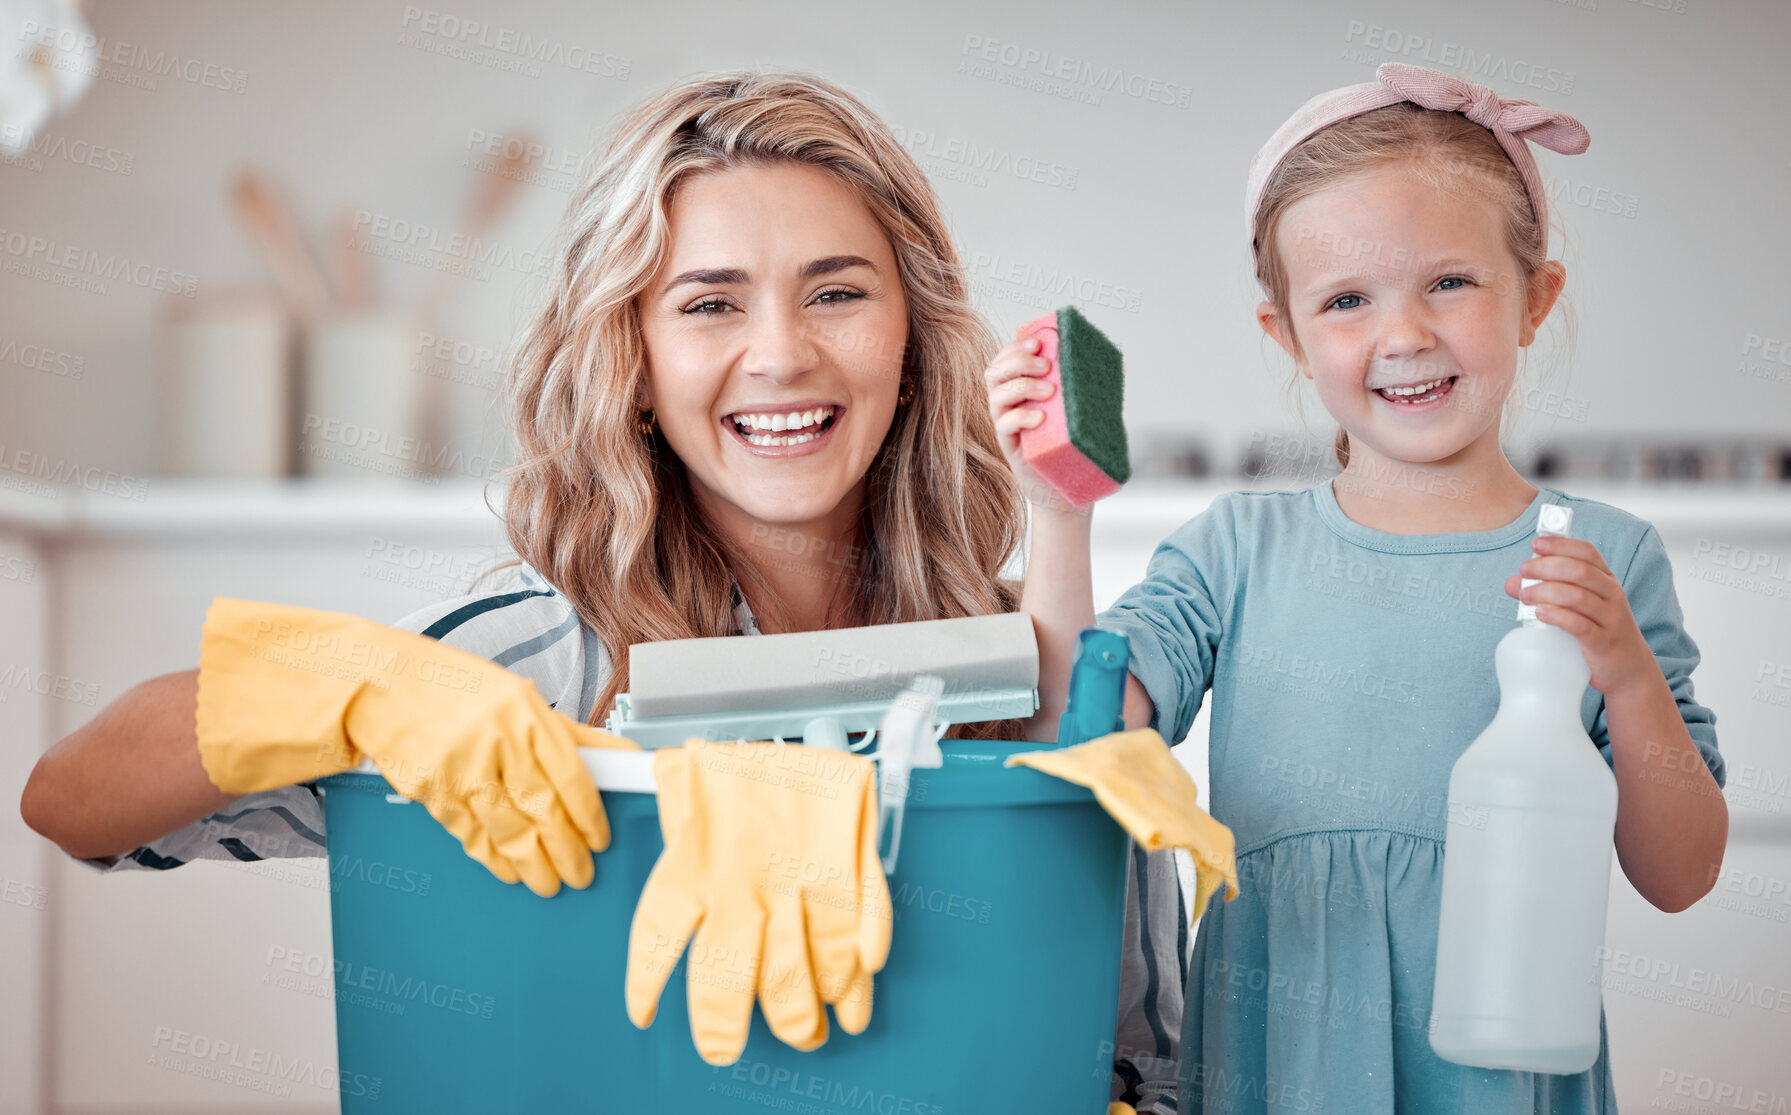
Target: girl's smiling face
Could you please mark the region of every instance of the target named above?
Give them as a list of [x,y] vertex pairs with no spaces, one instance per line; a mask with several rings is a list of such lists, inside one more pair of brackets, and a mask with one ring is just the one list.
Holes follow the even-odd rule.
[[864,202],[825,169],[783,161],[698,175],[682,184],[669,209],[670,236],[665,261],[637,300],[648,366],[641,405],[652,408],[666,441],[685,467],[697,498],[717,526],[738,537],[760,523],[794,527],[810,524],[830,534],[845,531],[862,507],[865,479],[894,416],[907,338],[907,306],[891,244]]
[[1259,322],[1299,363],[1330,415],[1350,434],[1353,465],[1361,448],[1386,461],[1449,465],[1473,447],[1497,449],[1500,412],[1515,378],[1518,348],[1530,345],[1565,281],[1560,264],[1545,262],[1527,282],[1505,239],[1500,207],[1473,192],[1470,178],[1439,186],[1402,165],[1386,166],[1307,196],[1287,207],[1276,231],[1277,249],[1287,272],[1288,320],[1267,301],[1258,308]]

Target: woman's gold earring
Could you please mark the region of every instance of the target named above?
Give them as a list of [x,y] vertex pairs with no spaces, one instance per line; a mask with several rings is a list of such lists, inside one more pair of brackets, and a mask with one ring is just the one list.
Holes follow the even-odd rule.
[[651,437],[657,428],[656,417],[654,410],[648,409],[640,412],[637,418],[637,428],[642,437]]
[[903,378],[897,399],[897,406],[905,406],[912,401],[916,393],[916,384],[913,379]]

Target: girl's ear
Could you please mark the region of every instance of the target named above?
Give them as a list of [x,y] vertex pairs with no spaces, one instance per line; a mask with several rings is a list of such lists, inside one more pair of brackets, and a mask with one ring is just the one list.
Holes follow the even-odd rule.
[[1293,359],[1300,374],[1311,378],[1299,351],[1288,322],[1281,316],[1272,302],[1263,300],[1258,306],[1256,315],[1260,326]]
[[1525,315],[1520,332],[1520,346],[1528,346],[1533,343],[1538,328],[1548,315],[1565,286],[1565,267],[1558,261],[1546,261],[1530,276],[1527,305]]

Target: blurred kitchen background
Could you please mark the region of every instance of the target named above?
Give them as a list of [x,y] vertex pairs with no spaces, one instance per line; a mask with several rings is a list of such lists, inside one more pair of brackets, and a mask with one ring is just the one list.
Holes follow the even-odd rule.
[[[1524,367],[1508,453],[1534,480],[1621,505],[1657,524],[1671,551],[1689,629],[1705,654],[1695,679],[1726,754],[1733,837],[1722,880],[1693,910],[1667,917],[1614,877],[1605,1000],[1623,1110],[1791,1110],[1791,372],[1790,7],[1772,0],[1514,0],[1498,5],[1375,0],[1252,3],[907,3],[898,9],[746,1],[700,5],[442,0],[452,7],[333,0],[301,4],[0,0],[0,838],[0,1113],[335,1111],[327,871],[320,861],[191,865],[163,875],[96,877],[26,830],[12,805],[36,756],[141,679],[193,665],[204,608],[215,594],[279,600],[391,619],[460,588],[502,546],[500,470],[512,460],[502,404],[505,354],[543,290],[561,215],[618,113],[682,77],[733,68],[808,69],[845,85],[884,117],[933,179],[955,228],[980,308],[1001,334],[1054,306],[1074,301],[1124,349],[1136,482],[1098,512],[1096,570],[1102,604],[1139,575],[1153,544],[1228,488],[1309,486],[1333,475],[1330,422],[1256,324],[1241,199],[1250,155],[1302,100],[1395,60],[1435,66],[1578,116],[1593,136],[1585,155],[1537,154],[1554,202],[1568,295]],[[217,1072],[192,1036],[303,1066],[285,1075]],[[1179,752],[1204,785],[1205,714]],[[294,984],[274,958],[317,957],[322,977]]]

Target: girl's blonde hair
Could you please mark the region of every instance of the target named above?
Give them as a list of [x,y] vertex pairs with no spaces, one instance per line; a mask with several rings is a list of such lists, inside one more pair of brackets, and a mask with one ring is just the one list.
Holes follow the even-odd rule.
[[[737,73],[682,82],[629,112],[568,210],[548,299],[521,340],[507,382],[518,449],[503,516],[514,553],[541,572],[597,634],[615,667],[591,713],[595,724],[629,683],[629,648],[633,643],[736,634],[731,583],[755,585],[762,600],[776,598],[697,508],[684,467],[658,432],[642,433],[638,401],[647,365],[636,303],[670,247],[669,208],[677,188],[694,177],[744,166],[789,162],[824,168],[863,201],[891,243],[909,310],[902,376],[912,386],[868,472],[862,550],[839,564],[849,625],[863,625],[1008,612],[1017,608],[1018,588],[998,575],[1024,535],[1024,502],[988,416],[982,373],[999,345],[969,303],[966,277],[932,188],[920,168],[878,117],[853,96],[818,77],[789,73]],[[965,734],[1013,737],[1013,723],[970,726]]]
[[[1290,152],[1264,190],[1253,229],[1257,251],[1257,279],[1282,322],[1291,321],[1287,273],[1278,250],[1279,222],[1286,210],[1301,199],[1384,166],[1402,166],[1436,188],[1498,206],[1507,244],[1527,289],[1534,272],[1547,260],[1538,227],[1549,212],[1546,198],[1536,198],[1534,210],[1520,173],[1491,132],[1458,113],[1429,109],[1411,102],[1400,102],[1353,116],[1321,129]],[[1348,432],[1339,427],[1332,447],[1340,469],[1348,466],[1349,454]],[[1503,424],[1520,396],[1514,388],[1500,417]],[[1287,336],[1298,352],[1298,341],[1290,327]]]

